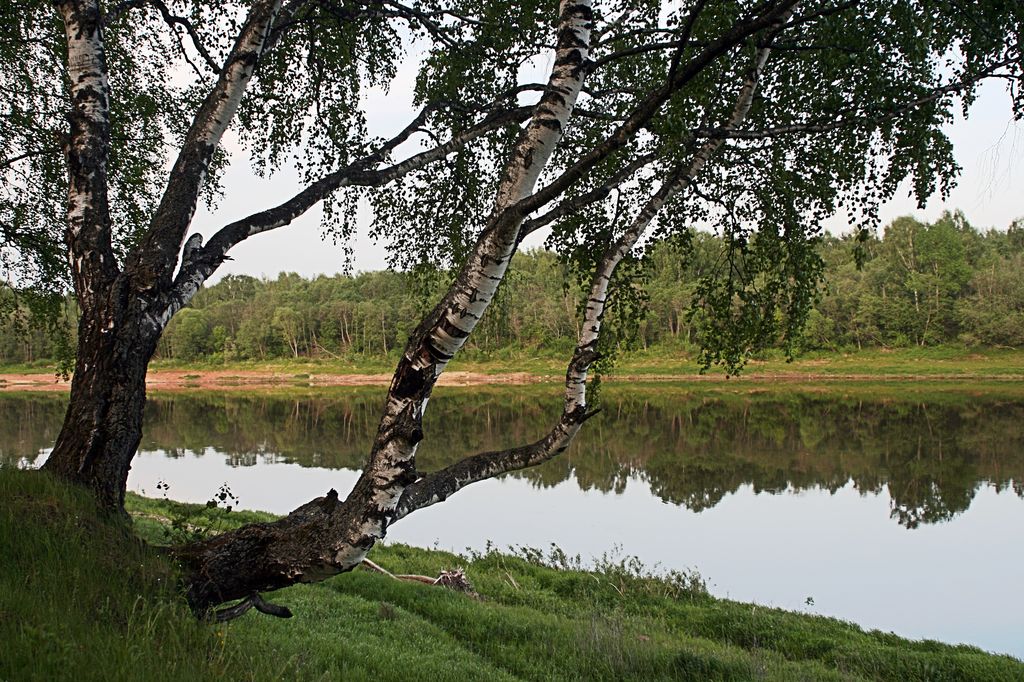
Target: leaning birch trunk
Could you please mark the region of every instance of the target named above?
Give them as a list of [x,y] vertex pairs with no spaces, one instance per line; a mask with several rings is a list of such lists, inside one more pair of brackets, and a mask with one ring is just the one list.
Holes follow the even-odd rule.
[[[663,182],[660,188],[645,204],[630,226],[606,249],[592,277],[578,341],[566,372],[563,411],[557,423],[542,439],[524,446],[474,455],[427,476],[406,488],[392,520],[397,520],[419,509],[441,502],[468,485],[512,471],[539,465],[565,451],[586,420],[597,412],[587,410],[586,383],[590,367],[600,357],[597,348],[611,280],[616,268],[636,244],[668,200],[688,187],[724,142],[721,137],[706,143],[696,152],[689,165],[676,167]],[[757,83],[769,53],[768,47],[757,51],[752,72],[742,85],[731,116],[722,129],[732,130],[741,124],[749,112]]]
[[468,259],[445,296],[414,332],[400,361],[388,392],[386,406],[364,472],[344,502],[334,490],[272,524],[255,524],[176,551],[187,572],[189,601],[196,610],[204,611],[219,603],[300,582],[312,582],[356,567],[375,542],[383,538],[404,490],[418,479],[415,464],[416,447],[423,437],[422,416],[436,380],[476,326],[502,280],[514,251],[525,215],[510,208],[533,191],[537,180],[557,145],[583,83],[593,15],[589,1],[562,1],[555,59],[547,87],[516,144],[504,171],[493,212]]
[[[418,479],[414,459],[417,444],[422,437],[422,414],[435,380],[472,330],[498,285],[518,240],[522,219],[517,216],[512,223],[502,221],[502,202],[512,203],[524,196],[506,181],[495,215],[478,242],[472,258],[441,303],[413,334],[389,390],[388,402],[367,467],[344,503],[333,490],[273,524],[258,524],[178,551],[178,555],[191,572],[189,598],[194,608],[203,611],[227,599],[256,600],[260,591],[298,582],[314,581],[357,566],[374,543],[384,536],[389,524],[420,508],[439,502],[467,485],[511,471],[540,464],[564,451],[592,412],[586,410],[586,381],[590,366],[598,358],[597,347],[610,281],[615,269],[671,197],[688,186],[724,141],[711,140],[699,149],[688,166],[675,168],[630,226],[606,251],[592,280],[578,344],[566,372],[563,414],[549,433],[539,441],[522,447],[470,456],[445,469]],[[749,77],[741,86],[734,111],[725,127],[734,128],[746,117],[768,49],[760,49]],[[536,118],[520,139],[519,150],[535,135]],[[537,173],[517,172],[532,185]],[[516,176],[517,168],[511,167],[505,180]],[[560,54],[552,80],[556,78],[562,58]]]

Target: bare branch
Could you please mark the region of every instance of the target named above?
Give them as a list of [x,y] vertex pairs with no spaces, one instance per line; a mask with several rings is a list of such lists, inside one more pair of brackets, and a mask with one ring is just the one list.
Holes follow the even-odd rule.
[[529,115],[531,108],[523,107],[507,111],[493,112],[476,125],[455,135],[446,142],[382,169],[369,168],[384,159],[387,155],[419,129],[432,107],[423,110],[407,127],[371,154],[356,161],[345,168],[325,176],[313,183],[284,203],[252,215],[223,227],[201,248],[195,248],[183,261],[161,317],[164,322],[189,301],[201,285],[225,259],[229,250],[242,241],[254,235],[288,225],[333,192],[345,186],[378,187],[441,159],[486,134],[507,125],[520,123]]
[[524,446],[497,451],[480,453],[463,459],[450,466],[426,476],[406,487],[392,517],[392,523],[419,509],[441,502],[468,485],[514,471],[535,466],[565,451],[581,424],[598,413],[596,411],[568,416],[564,413],[553,429],[540,440]]
[[[586,384],[590,367],[599,357],[597,347],[611,279],[617,266],[633,248],[666,202],[679,191],[690,185],[724,141],[716,138],[705,143],[686,167],[676,167],[646,204],[628,228],[605,251],[592,278],[577,345],[566,371],[563,411],[557,423],[542,439],[524,446],[474,455],[414,482],[405,489],[392,520],[397,520],[416,510],[442,501],[467,485],[513,471],[537,465],[558,455],[566,449],[586,420],[596,413],[587,411]],[[750,73],[741,86],[732,114],[723,127],[734,128],[742,122],[749,112],[760,75],[769,53],[769,48],[760,48]]]
[[214,74],[219,73],[221,69],[204,45],[202,40],[194,26],[187,18],[172,14],[170,10],[163,0],[128,0],[117,5],[103,17],[103,25],[108,26],[115,22],[122,14],[131,9],[143,7],[149,5],[156,9],[171,29],[176,34],[175,26],[180,26],[184,28],[191,39],[193,46]]
[[671,49],[676,49],[686,44],[683,40],[672,40],[670,41],[661,41],[632,47],[607,54],[595,60],[590,61],[587,66],[588,70],[592,72],[597,70],[609,64],[622,59],[646,53]]
[[253,608],[262,613],[281,618],[289,618],[293,616],[292,612],[286,607],[267,602],[256,592],[232,606],[217,610],[212,615],[215,622],[221,623],[237,618]]
[[236,111],[262,53],[265,40],[280,6],[281,0],[257,0],[252,7],[216,83],[202,104],[193,120],[172,170],[163,196],[145,236],[132,255],[127,270],[136,289],[144,293],[170,283],[170,278],[177,263],[177,257],[195,210],[199,195],[210,161]]
[[239,617],[249,611],[254,605],[251,597],[246,597],[239,602],[231,606],[214,611],[212,615],[214,621],[219,623],[229,621]]
[[4,169],[9,167],[20,161],[38,156],[55,155],[61,152],[59,147],[46,148],[28,151],[13,156],[9,158],[0,160],[0,169]]
[[992,64],[978,72],[948,84],[935,88],[927,94],[886,111],[864,112],[844,115],[835,120],[816,123],[800,123],[755,130],[741,130],[724,128],[702,128],[693,130],[692,134],[696,137],[718,139],[736,139],[759,140],[797,134],[817,134],[867,122],[878,123],[893,119],[939,99],[945,95],[958,93],[985,79],[1006,77],[995,72],[999,69],[1016,64],[1015,58],[1008,58]]

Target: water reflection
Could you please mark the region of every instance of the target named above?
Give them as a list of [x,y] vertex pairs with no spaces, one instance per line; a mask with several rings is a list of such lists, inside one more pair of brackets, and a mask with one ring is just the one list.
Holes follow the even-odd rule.
[[[570,554],[595,557],[617,545],[652,566],[699,569],[718,595],[803,611],[809,595],[816,605],[809,610],[910,636],[976,644],[990,650],[1024,656],[1024,595],[1018,587],[1024,554],[1024,389],[987,388],[984,396],[951,389],[931,393],[889,386],[883,398],[868,387],[822,393],[777,387],[773,392],[661,385],[607,389],[600,418],[590,421],[568,453],[544,466],[469,487],[445,503],[419,511],[395,526],[389,539],[452,549],[557,544]],[[154,493],[157,480],[170,482],[172,498],[202,502],[227,480],[246,507],[283,513],[332,487],[345,491],[355,482],[382,408],[380,388],[323,390],[286,398],[257,394],[154,395],[147,406],[145,437],[128,483],[131,489]],[[424,470],[441,467],[468,453],[531,441],[559,412],[557,387],[534,387],[446,390],[431,401],[418,465]],[[55,438],[65,407],[62,395],[0,395],[0,463],[40,464]]]
[[[662,501],[697,511],[708,510],[745,485],[757,493],[780,493],[822,489],[833,493],[849,485],[861,494],[887,493],[892,519],[909,528],[945,521],[968,509],[980,488],[988,486],[1024,497],[1024,400],[946,392],[897,398],[845,397],[833,393],[693,392],[681,386],[608,389],[602,400],[603,417],[591,421],[567,454],[541,467],[511,474],[543,489],[572,479],[582,490],[622,493],[628,480],[640,480]],[[142,451],[160,450],[173,459],[189,452],[226,457],[232,467],[281,462],[328,469],[360,469],[380,414],[380,389],[340,390],[290,397],[226,394],[152,396],[148,404]],[[557,392],[547,387],[520,388],[447,390],[432,401],[425,426],[428,437],[420,447],[419,466],[425,471],[444,466],[469,453],[532,441],[558,414]],[[64,410],[64,397],[38,394],[0,397],[0,459],[39,465],[55,438]]]

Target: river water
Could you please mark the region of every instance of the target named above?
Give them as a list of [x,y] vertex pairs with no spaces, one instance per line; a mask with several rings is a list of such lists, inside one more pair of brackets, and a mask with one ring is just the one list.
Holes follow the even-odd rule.
[[[442,504],[418,512],[392,527],[388,540],[458,551],[519,546],[546,549],[553,545],[581,558],[635,556],[655,569],[698,570],[717,596],[836,617],[908,637],[974,644],[988,650],[1024,657],[1024,393],[1007,387],[965,388],[856,386],[822,391],[789,387],[755,390],[747,383],[732,388],[661,384],[604,388],[601,415],[589,422],[570,451],[546,465],[469,487]],[[333,487],[343,494],[356,480],[381,410],[382,388],[312,390],[295,387],[286,394],[155,394],[147,406],[145,435],[129,479],[129,489],[158,497],[157,482],[167,483],[170,498],[205,503],[226,482],[243,507],[283,513]],[[467,454],[529,442],[542,434],[559,413],[558,392],[554,386],[445,389],[431,401],[417,465],[423,472],[443,466]],[[39,466],[52,444],[63,414],[64,396],[0,395],[0,461]]]

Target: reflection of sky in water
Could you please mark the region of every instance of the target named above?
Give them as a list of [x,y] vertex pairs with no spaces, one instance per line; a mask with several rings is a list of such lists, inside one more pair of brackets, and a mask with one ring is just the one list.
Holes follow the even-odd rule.
[[[388,537],[395,541],[454,550],[483,549],[489,540],[500,548],[515,544],[545,549],[553,542],[571,555],[598,556],[620,546],[623,553],[669,569],[697,568],[717,596],[833,616],[905,636],[971,644],[1024,658],[1024,504],[1017,496],[981,486],[967,511],[948,522],[908,530],[891,520],[888,494],[861,494],[848,485],[833,494],[821,489],[775,495],[755,493],[747,483],[712,508],[698,513],[661,501],[640,478],[632,476],[621,495],[581,490],[573,478],[543,489],[517,477],[486,481],[465,489],[446,502],[420,511],[395,525]],[[167,458],[160,452],[142,452],[134,461],[128,488],[155,496],[157,480],[168,482],[170,498],[204,503],[226,481],[245,508],[284,513],[333,487],[344,495],[359,475],[352,469],[321,469],[273,462],[273,457],[262,458],[257,466],[231,467],[226,457],[209,448],[201,458],[188,450],[179,458]],[[813,597],[814,607],[805,607],[807,597]]]

